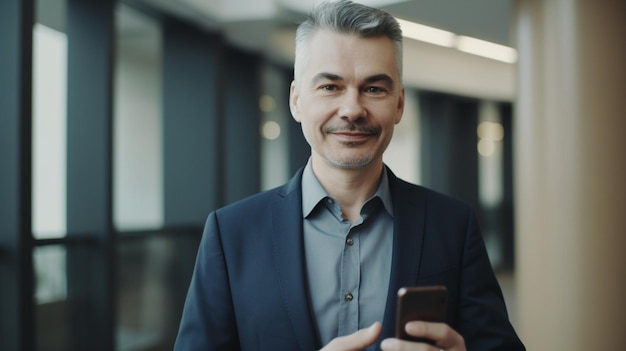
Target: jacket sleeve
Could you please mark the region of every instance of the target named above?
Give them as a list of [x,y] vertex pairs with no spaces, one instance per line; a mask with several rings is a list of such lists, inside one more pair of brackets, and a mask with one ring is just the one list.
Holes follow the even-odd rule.
[[220,230],[216,213],[212,212],[208,217],[198,251],[194,270],[184,307],[177,338],[174,347],[175,351],[212,350],[240,350],[228,276],[224,253],[220,237]]
[[459,323],[457,331],[464,336],[467,350],[514,351],[521,351],[525,350],[509,320],[501,290],[491,266],[482,237],[474,213],[470,210],[464,248],[460,288],[459,314],[458,319]]

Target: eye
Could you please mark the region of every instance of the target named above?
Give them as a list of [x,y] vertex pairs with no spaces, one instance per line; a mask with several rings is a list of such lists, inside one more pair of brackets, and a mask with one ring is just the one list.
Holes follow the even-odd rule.
[[374,86],[369,86],[364,89],[364,92],[370,94],[376,94],[376,95],[385,93],[386,91],[385,89],[380,87]]
[[319,89],[326,91],[334,91],[338,89],[337,85],[329,84],[325,85],[321,85]]

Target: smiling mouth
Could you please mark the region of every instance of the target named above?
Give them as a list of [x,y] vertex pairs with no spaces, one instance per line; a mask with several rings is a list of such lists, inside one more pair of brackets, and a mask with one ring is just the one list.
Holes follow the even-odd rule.
[[345,147],[352,148],[361,146],[366,144],[372,141],[379,133],[366,132],[358,131],[338,131],[330,133],[339,144]]
[[340,141],[345,142],[349,142],[353,143],[358,142],[364,142],[370,138],[371,137],[375,135],[374,133],[354,132],[333,132],[335,133],[331,133],[336,136]]
[[351,122],[343,125],[328,125],[323,128],[323,132],[336,138],[338,142],[346,146],[358,146],[366,143],[373,138],[381,134],[381,129],[374,126],[358,125],[360,124]]

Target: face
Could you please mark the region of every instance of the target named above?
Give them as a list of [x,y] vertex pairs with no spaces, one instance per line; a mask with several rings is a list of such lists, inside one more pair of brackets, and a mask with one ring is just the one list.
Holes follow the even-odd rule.
[[401,84],[396,62],[394,43],[386,37],[374,38],[360,38],[352,35],[340,34],[329,31],[317,31],[309,40],[299,59],[299,68],[290,92],[290,106],[293,118],[301,124],[304,135],[312,150],[312,159],[314,163],[322,161],[331,166],[342,168],[357,168],[366,167],[372,164],[382,164],[382,155],[391,140],[394,127],[401,119],[404,103],[404,89]]

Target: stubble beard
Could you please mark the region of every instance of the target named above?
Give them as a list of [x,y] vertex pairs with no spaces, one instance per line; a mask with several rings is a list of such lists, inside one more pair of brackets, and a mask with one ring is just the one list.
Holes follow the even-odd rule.
[[363,157],[345,158],[332,158],[329,156],[325,157],[326,161],[331,165],[338,168],[347,169],[357,169],[364,168],[370,164],[375,159],[374,155],[368,155]]

